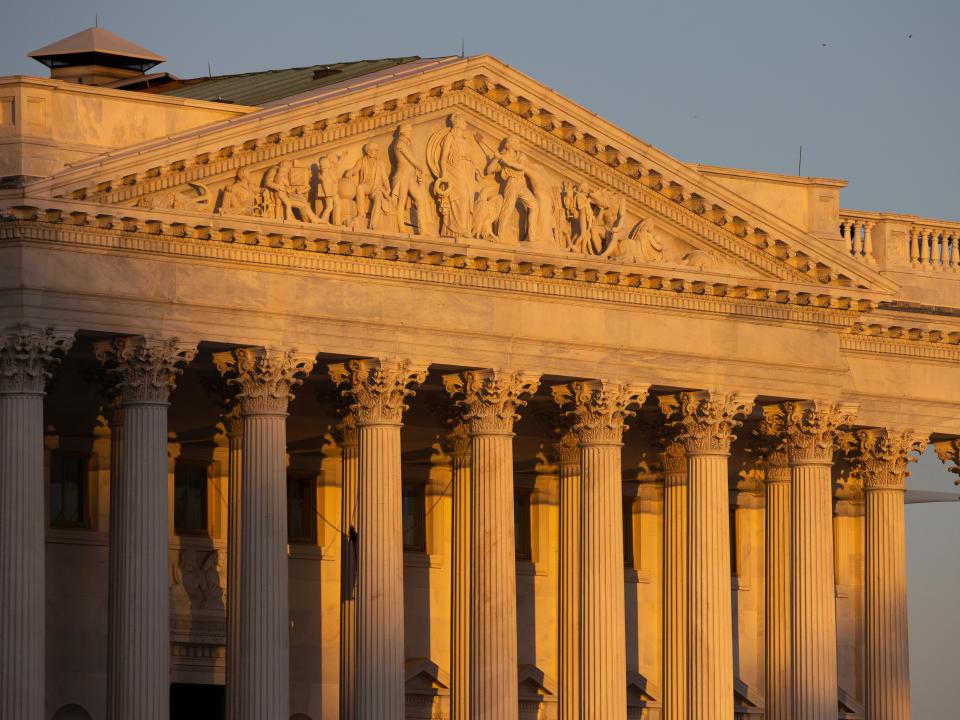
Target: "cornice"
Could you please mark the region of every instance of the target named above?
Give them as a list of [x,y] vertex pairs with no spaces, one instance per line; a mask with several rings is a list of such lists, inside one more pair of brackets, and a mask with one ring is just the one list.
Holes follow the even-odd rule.
[[[393,83],[384,82],[326,98],[323,93],[290,106],[272,107],[220,125],[172,139],[165,145],[155,143],[72,169],[33,186],[38,192],[115,202],[228,172],[243,164],[266,162],[270,159],[458,104],[499,120],[517,134],[544,147],[576,168],[600,177],[605,183],[750,264],[783,279],[831,287],[855,286],[884,293],[895,292],[896,285],[871,268],[860,266],[839,251],[793,227],[683,163],[673,159],[492,58],[484,56],[447,64]],[[134,170],[153,154],[159,163],[143,172]]]
[[913,327],[875,322],[868,324],[861,319],[849,326],[840,338],[840,346],[842,351],[862,353],[899,356],[936,361],[960,361],[960,332],[926,327]]
[[411,236],[355,232],[252,222],[249,229],[178,222],[170,224],[155,219],[157,211],[118,216],[20,206],[0,211],[0,241],[61,245],[74,251],[111,252],[194,259],[217,264],[232,263],[289,269],[306,273],[321,272],[490,289],[527,294],[700,313],[845,329],[872,307],[870,301],[829,293],[814,294],[801,287],[735,284],[722,276],[663,268],[626,265],[595,258],[528,253],[517,247],[479,241],[463,242],[452,239],[430,241]]

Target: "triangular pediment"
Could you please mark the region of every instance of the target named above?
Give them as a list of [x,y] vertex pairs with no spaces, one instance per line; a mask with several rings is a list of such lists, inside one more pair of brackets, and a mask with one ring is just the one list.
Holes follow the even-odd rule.
[[373,234],[431,238],[443,237],[566,258],[587,258],[651,272],[692,271],[746,282],[773,281],[795,285],[889,291],[893,286],[879,274],[745,200],[706,175],[631,136],[490,57],[447,59],[413,72],[398,71],[374,81],[332,86],[284,105],[275,105],[225,123],[115,153],[107,158],[70,168],[30,187],[29,192],[169,216],[201,218],[234,228],[264,221]]

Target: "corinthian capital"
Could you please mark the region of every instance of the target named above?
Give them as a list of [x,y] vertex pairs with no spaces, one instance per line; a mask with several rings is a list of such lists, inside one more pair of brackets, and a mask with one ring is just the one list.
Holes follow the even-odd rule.
[[786,431],[786,414],[782,405],[767,405],[762,408],[763,416],[754,429],[748,448],[750,452],[755,454],[762,464],[765,481],[769,483],[784,482],[789,482],[790,478],[789,461],[787,450]]
[[882,429],[857,430],[854,434],[855,443],[852,449],[851,463],[861,477],[865,491],[885,489],[902,490],[906,479],[909,475],[907,465],[918,458],[910,453],[921,453],[926,447],[928,438],[911,430],[897,431]]
[[260,347],[242,347],[212,355],[214,364],[230,385],[237,389],[236,398],[242,415],[285,413],[292,397],[292,388],[302,383],[302,378],[313,368],[314,356],[298,352],[294,349],[279,349]]
[[552,387],[553,399],[563,411],[563,416],[570,422],[572,431],[578,436],[581,445],[598,444],[620,444],[626,425],[626,419],[636,414],[631,407],[642,403],[646,396],[648,385],[618,383],[605,380],[578,381]]
[[73,344],[74,334],[70,332],[19,325],[4,330],[0,342],[0,394],[43,393],[53,367],[61,361],[57,355],[66,353]]
[[116,378],[116,385],[125,406],[134,403],[165,403],[175,385],[176,379],[183,371],[180,365],[192,361],[196,354],[196,345],[182,342],[176,338],[159,338],[140,336],[125,336],[95,343],[94,352],[98,360],[109,368],[109,372]]
[[520,397],[534,393],[538,387],[539,375],[521,371],[513,371],[487,369],[483,370],[467,370],[443,377],[445,387],[462,411],[462,418],[468,425],[472,433],[511,433],[513,425],[518,416],[516,411],[527,403]]
[[837,446],[840,426],[851,424],[854,420],[856,407],[849,404],[814,400],[815,401],[785,402],[781,404],[783,416],[783,433],[786,440],[788,457],[791,464],[821,463],[830,464]]
[[469,429],[465,423],[457,421],[453,425],[446,437],[448,447],[452,462],[455,467],[462,467],[469,464],[471,448],[471,441],[469,433]]
[[329,365],[329,374],[335,384],[346,386],[342,393],[351,399],[350,410],[356,417],[358,425],[400,424],[405,407],[405,399],[415,393],[410,386],[422,384],[426,377],[428,364],[398,359],[383,359],[371,358],[350,360],[344,363]]
[[557,440],[553,445],[553,449],[557,457],[558,463],[561,468],[570,468],[579,466],[580,462],[580,447],[578,439],[575,433],[568,429],[562,432]]
[[676,440],[682,444],[687,455],[729,454],[731,442],[737,437],[732,432],[743,423],[737,417],[751,413],[752,401],[747,395],[704,391],[696,391],[658,397],[660,408],[667,420],[667,424],[676,434]]
[[[952,466],[948,467],[948,471],[955,474],[960,475],[960,438],[954,438],[948,440],[938,441],[934,444],[935,450],[939,459],[944,463],[953,462]],[[960,476],[954,483],[960,485]]]

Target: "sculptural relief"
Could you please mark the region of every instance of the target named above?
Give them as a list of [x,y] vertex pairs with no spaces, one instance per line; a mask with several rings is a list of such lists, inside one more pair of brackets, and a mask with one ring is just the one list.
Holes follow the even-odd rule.
[[390,202],[391,194],[389,177],[390,173],[378,144],[372,141],[364,144],[361,156],[343,178],[354,183],[355,191],[356,222],[354,226],[378,230],[388,229],[385,219],[394,212]]
[[182,549],[176,554],[171,556],[171,607],[185,609],[222,610],[224,606],[224,594],[221,582],[224,572],[218,550],[200,550]]
[[201,211],[210,211],[210,193],[206,185],[196,182],[187,182],[196,194],[191,196],[178,190],[166,191],[150,195],[141,196],[135,203],[135,207],[151,209],[167,209]]
[[460,113],[454,112],[449,119],[449,127],[439,131],[430,138],[427,147],[427,163],[435,179],[433,190],[441,219],[440,233],[444,235],[472,236],[473,224],[472,219],[478,186],[486,160],[477,138],[469,135],[465,120]]
[[260,184],[251,177],[248,169],[244,167],[239,167],[232,183],[226,186],[222,193],[218,213],[225,214],[258,215],[262,213],[263,194]]
[[309,199],[310,189],[310,168],[289,159],[285,159],[265,172],[263,180],[264,193],[262,211],[264,217],[280,220],[296,220],[315,223],[320,222],[311,206]]
[[393,147],[393,153],[396,165],[392,180],[391,196],[394,200],[398,231],[403,232],[409,227],[415,228],[417,234],[432,235],[437,233],[437,226],[429,193],[425,185],[425,175],[424,170],[417,158],[412,141],[412,128],[407,122],[398,127]]

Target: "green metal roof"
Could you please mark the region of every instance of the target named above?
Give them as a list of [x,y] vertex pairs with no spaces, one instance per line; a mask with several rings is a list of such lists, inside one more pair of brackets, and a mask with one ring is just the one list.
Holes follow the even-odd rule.
[[182,80],[176,86],[159,89],[159,94],[199,100],[223,102],[254,106],[311,91],[329,85],[420,59],[416,56],[358,61],[278,70],[274,70]]

